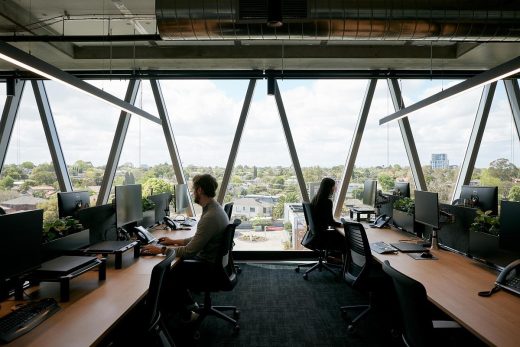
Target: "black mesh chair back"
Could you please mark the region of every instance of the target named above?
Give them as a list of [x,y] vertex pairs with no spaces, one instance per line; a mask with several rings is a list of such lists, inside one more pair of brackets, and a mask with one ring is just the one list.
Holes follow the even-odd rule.
[[311,203],[303,202],[303,210],[307,228],[306,232],[301,242],[304,247],[315,250],[321,249],[319,238],[314,221],[312,213],[312,207]]
[[372,255],[366,233],[362,224],[353,222],[345,222],[343,223],[346,238],[347,248],[347,256],[344,268],[343,275],[346,282],[352,287],[356,289],[362,289],[366,286],[370,272]]
[[232,223],[228,225],[225,231],[221,250],[220,255],[221,255],[222,267],[223,272],[222,275],[222,290],[231,290],[235,286],[236,282],[236,268],[233,261],[232,252],[234,244],[234,238],[236,227],[242,223],[239,219],[235,219]]
[[403,336],[407,345],[416,347],[423,346],[432,346],[433,330],[433,326],[430,309],[425,288],[421,283],[407,276],[393,268],[386,259],[383,264],[383,271],[392,278],[398,299],[399,304],[403,318],[404,330]]
[[229,220],[231,221],[231,217],[234,204],[235,203],[231,202],[224,205],[224,211],[225,211],[227,215]]
[[175,346],[170,336],[167,329],[161,319],[161,314],[159,308],[161,297],[166,281],[167,275],[170,271],[175,258],[175,250],[169,249],[166,254],[165,258],[153,268],[148,292],[143,310],[143,321],[146,325],[148,334],[149,334],[156,338],[158,345],[167,346]]

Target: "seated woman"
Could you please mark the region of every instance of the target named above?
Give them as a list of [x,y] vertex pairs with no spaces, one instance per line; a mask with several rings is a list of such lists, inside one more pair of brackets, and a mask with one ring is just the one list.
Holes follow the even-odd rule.
[[331,198],[336,189],[335,181],[331,178],[326,177],[322,179],[317,193],[311,202],[313,217],[317,230],[324,232],[325,242],[328,250],[339,251],[343,253],[345,252],[345,237],[336,231],[326,231],[329,227],[333,228],[342,227],[342,224],[336,221],[333,216],[333,204]]

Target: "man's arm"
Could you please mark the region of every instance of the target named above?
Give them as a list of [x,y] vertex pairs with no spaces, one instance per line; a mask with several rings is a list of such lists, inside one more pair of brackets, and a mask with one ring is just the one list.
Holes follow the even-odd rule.
[[206,219],[201,219],[197,225],[197,230],[194,236],[190,238],[185,246],[180,246],[174,247],[177,256],[186,258],[191,257],[195,255],[204,248],[204,247],[209,241],[213,237],[212,228],[210,220]]

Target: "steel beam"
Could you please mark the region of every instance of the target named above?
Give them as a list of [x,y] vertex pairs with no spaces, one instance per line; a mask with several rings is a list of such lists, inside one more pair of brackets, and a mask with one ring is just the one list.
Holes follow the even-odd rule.
[[[417,190],[428,190],[420,162],[408,117],[400,118],[398,122],[411,170],[415,185]],[[404,108],[404,103],[399,85],[397,79],[388,79],[388,85],[394,108],[397,111]]]
[[518,80],[503,80],[511,109],[513,118],[517,133],[520,140],[520,92],[518,82]]
[[238,151],[239,146],[248,114],[254,91],[256,83],[256,79],[251,79],[248,86],[242,109],[231,148],[227,163],[222,181],[218,195],[217,200],[220,204],[223,204],[225,196],[235,162]]
[[452,197],[452,202],[460,196],[461,187],[470,183],[471,178],[483,136],[492,102],[496,88],[497,82],[492,83],[484,86],[473,126],[461,168],[458,175]]
[[[172,127],[164,100],[159,82],[154,79],[150,79],[150,82],[161,122],[163,131],[167,145],[177,182],[180,184],[187,184],[185,177],[177,146],[175,140]],[[195,212],[190,194],[189,197],[189,204],[187,214],[190,216],[194,216]]]
[[284,106],[278,86],[276,79],[274,82],[275,89],[274,92],[275,99],[279,113],[280,118],[288,147],[295,173],[299,186],[303,202],[309,202],[309,197],[303,175],[292,136],[290,128]]
[[11,137],[20,103],[22,97],[23,91],[25,84],[25,80],[19,80],[15,79],[15,91],[14,96],[7,96],[2,115],[2,117],[0,120],[0,172],[2,171]]
[[515,74],[520,72],[520,56],[519,56],[511,60],[498,66],[459,83],[453,86],[417,102],[405,108],[401,108],[394,113],[380,119],[379,124],[381,125],[394,120],[401,118],[410,113],[447,98],[452,97],[462,92],[488,84]]
[[352,176],[357,156],[371,105],[377,82],[377,79],[370,79],[366,89],[365,95],[362,103],[361,108],[355,128],[350,147],[347,155],[345,167],[341,178],[339,191],[337,192],[335,201],[334,202],[334,215],[337,219],[340,216],[350,180]]
[[[126,136],[129,126],[131,115],[125,111],[121,111],[119,119],[114,136],[103,178],[97,200],[96,204],[97,206],[107,204],[109,199],[110,193],[119,161]],[[142,80],[130,79],[125,97],[126,102],[134,104],[136,100],[138,91]]]
[[49,102],[44,83],[42,80],[32,80],[31,82],[43,127],[48,145],[60,189],[60,191],[65,192],[73,191],[73,188],[66,163],[53,116],[51,107]]

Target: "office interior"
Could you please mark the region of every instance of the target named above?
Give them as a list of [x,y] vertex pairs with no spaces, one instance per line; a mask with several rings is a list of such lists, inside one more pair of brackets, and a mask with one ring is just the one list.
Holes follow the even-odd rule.
[[[502,228],[498,239],[477,238],[470,228],[486,193],[473,194],[482,179],[481,164],[506,158],[498,163],[514,169],[520,131],[520,91],[518,81],[520,66],[519,5],[506,2],[496,8],[484,1],[463,2],[453,6],[434,1],[427,5],[405,0],[365,4],[346,2],[266,1],[256,7],[249,1],[105,1],[93,4],[72,4],[62,0],[39,3],[28,1],[4,1],[0,6],[0,87],[4,94],[0,127],[0,178],[7,168],[33,149],[25,143],[24,135],[37,132],[55,177],[50,182],[60,193],[89,190],[77,187],[78,168],[72,162],[94,160],[80,156],[96,140],[104,145],[96,148],[103,156],[101,173],[95,177],[96,192],[90,194],[89,205],[98,209],[84,220],[100,222],[88,235],[89,243],[117,238],[117,229],[100,224],[118,224],[112,203],[118,186],[134,181],[120,177],[125,158],[132,158],[139,169],[155,151],[162,156],[157,163],[166,163],[172,188],[189,184],[193,174],[218,165],[218,203],[233,202],[237,170],[249,166],[255,173],[271,166],[289,170],[294,206],[312,200],[312,185],[320,180],[308,173],[329,151],[336,169],[319,171],[322,176],[333,174],[337,189],[333,197],[334,215],[338,220],[363,203],[376,212],[369,219],[384,215],[392,217],[389,224],[430,244],[433,228],[441,249],[465,258],[496,275],[519,256],[519,235],[515,221],[520,205],[510,197],[520,175],[485,181],[487,186],[499,187],[490,199]],[[270,231],[248,231],[236,242],[234,258],[245,263],[314,260],[315,254],[300,244],[306,228],[302,210],[282,204],[283,215],[294,213],[291,236],[272,249],[252,240],[271,237]],[[393,206],[402,190],[438,192],[438,223],[398,224]],[[378,183],[371,198],[355,200],[353,189],[360,191],[366,181],[356,176],[363,165],[385,169],[393,166],[392,157],[402,158],[408,188],[398,187],[404,177],[391,177],[391,184],[383,185],[377,174],[368,173]],[[450,147],[458,148],[454,166],[439,160],[450,177],[444,181],[433,181],[434,153],[450,152]],[[239,210],[235,200],[234,218],[261,218],[276,205],[259,201],[251,194],[263,211],[254,216]],[[263,116],[261,109],[272,118],[264,124],[275,128],[276,132],[249,131],[248,126]],[[186,218],[201,216],[199,208],[186,193],[182,211]],[[170,199],[145,191],[140,194],[154,196],[156,204],[176,210]],[[270,163],[268,157],[278,151],[285,153],[282,160]],[[217,126],[223,128],[222,134],[206,144],[204,137],[212,138]],[[340,106],[329,111],[319,97]],[[190,124],[190,108],[197,109],[197,122]],[[224,90],[203,98],[212,88]],[[33,214],[34,224],[39,227],[40,214]],[[9,214],[17,207],[3,205]],[[329,142],[327,138],[341,138],[341,142]],[[137,217],[129,217],[128,222],[138,223]],[[166,208],[155,211],[162,218]],[[100,269],[104,264],[89,264]]]

